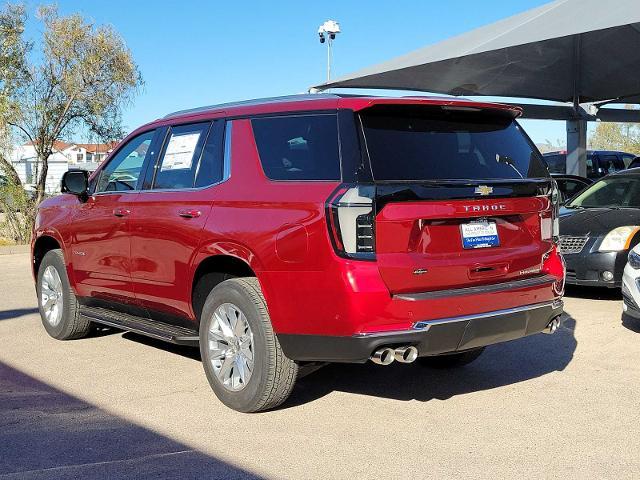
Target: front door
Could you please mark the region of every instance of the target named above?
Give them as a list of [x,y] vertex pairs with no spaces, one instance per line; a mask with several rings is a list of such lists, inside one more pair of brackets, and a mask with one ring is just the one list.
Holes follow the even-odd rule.
[[135,210],[130,219],[131,239],[131,272],[136,298],[152,318],[168,322],[192,326],[190,320],[192,259],[201,243],[202,233],[212,206],[212,186],[223,180],[223,121],[219,121],[172,126],[168,131],[155,167],[148,170],[145,187],[138,196]]
[[154,135],[154,130],[136,136],[124,145],[93,178],[91,188],[93,192],[86,202],[78,204],[74,213],[71,246],[71,258],[78,296],[89,298],[95,303],[101,301],[130,304],[135,303],[130,270],[130,218],[134,210],[135,199],[138,195],[139,188],[138,184],[146,157],[153,155],[150,149]]

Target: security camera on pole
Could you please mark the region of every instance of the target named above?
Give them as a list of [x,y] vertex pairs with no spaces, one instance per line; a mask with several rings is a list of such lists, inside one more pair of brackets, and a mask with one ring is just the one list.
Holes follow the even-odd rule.
[[328,20],[319,27],[318,32],[320,43],[327,43],[327,81],[330,81],[331,75],[332,49],[332,44],[335,39],[337,34],[341,32],[338,22],[332,20]]

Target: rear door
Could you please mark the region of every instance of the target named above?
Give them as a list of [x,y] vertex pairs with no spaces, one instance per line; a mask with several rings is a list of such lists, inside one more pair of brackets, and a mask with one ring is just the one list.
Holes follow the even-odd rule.
[[380,272],[391,293],[439,290],[500,282],[540,274],[543,255],[551,249],[551,204],[548,197],[551,181],[540,155],[512,118],[505,113],[434,108],[424,109],[374,108],[360,115],[376,188],[375,251]]
[[138,196],[135,211],[130,220],[131,240],[131,274],[137,299],[152,317],[172,323],[184,323],[184,319],[189,316],[191,299],[191,284],[190,269],[192,259],[200,244],[202,231],[211,210],[215,184],[220,183],[225,175],[223,165],[223,142],[224,120],[204,122],[173,126],[166,131],[164,142],[157,163],[150,168],[145,179],[145,187]]

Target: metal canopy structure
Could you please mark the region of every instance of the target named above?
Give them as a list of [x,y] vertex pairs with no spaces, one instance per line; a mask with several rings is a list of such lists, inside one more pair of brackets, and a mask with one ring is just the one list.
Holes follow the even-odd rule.
[[[571,107],[555,110],[541,106],[532,117],[528,113],[536,109],[525,105],[525,117],[567,119],[568,173],[586,174],[586,121],[598,119],[605,109],[597,109],[607,103],[634,103],[640,100],[640,0],[558,0],[553,2],[379,64],[314,87],[319,90],[331,88],[352,88],[414,90],[455,95],[530,98],[571,103]],[[611,121],[617,117],[617,110],[607,109],[611,111],[607,118]],[[632,113],[620,117],[640,119]],[[592,104],[582,108],[585,103]]]

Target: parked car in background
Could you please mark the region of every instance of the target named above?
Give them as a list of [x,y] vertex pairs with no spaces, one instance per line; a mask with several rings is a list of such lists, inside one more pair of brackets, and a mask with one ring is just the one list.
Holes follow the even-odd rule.
[[627,168],[629,169],[633,168],[637,168],[640,167],[640,156],[637,156],[633,158]]
[[592,181],[594,180],[579,176],[563,174],[553,173],[552,178],[556,181],[560,196],[560,204],[565,204],[570,199],[582,191],[594,182]]
[[[597,179],[616,172],[626,169],[631,163],[636,156],[631,153],[615,151],[593,150],[587,151],[587,177],[591,179]],[[564,149],[563,151],[545,153],[543,156],[549,168],[550,173],[566,174],[566,161],[567,153]]]
[[273,408],[288,398],[300,369],[327,362],[419,363],[453,368],[475,360],[487,345],[558,329],[563,306],[564,264],[557,250],[556,190],[541,156],[515,120],[521,111],[509,106],[453,99],[356,97],[319,94],[243,102],[179,112],[139,128],[125,139],[87,182],[86,172],[66,172],[61,196],[46,200],[40,207],[33,238],[32,255],[41,319],[48,334],[61,340],[86,336],[94,322],[140,333],[171,342],[200,347],[205,374],[220,401],[237,410],[247,412]]
[[629,250],[640,242],[640,168],[610,175],[596,182],[572,199],[561,209],[560,222],[560,250],[564,256],[567,267],[567,275],[566,280],[568,284],[614,287],[620,287]]
[[624,269],[622,284],[623,307],[623,311],[630,316],[640,319],[640,243],[629,252],[627,264]]

